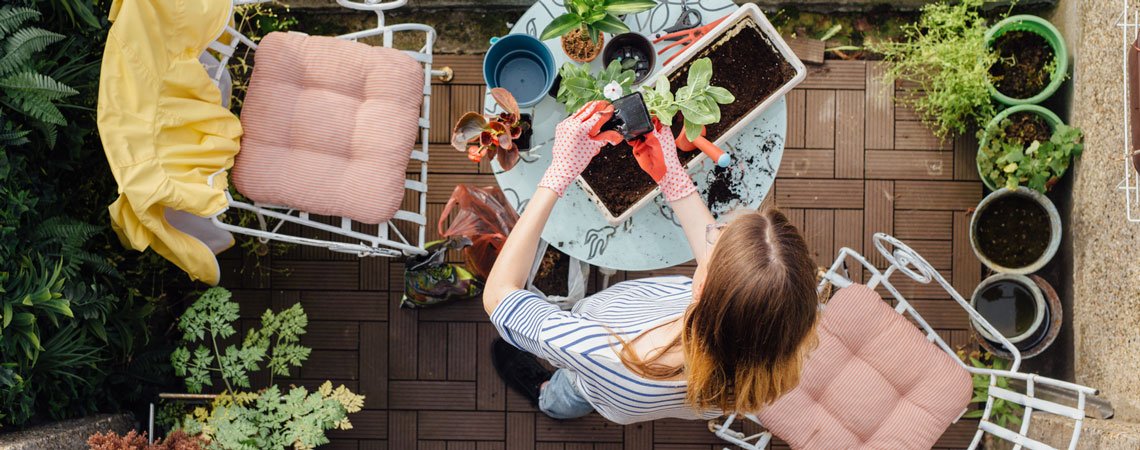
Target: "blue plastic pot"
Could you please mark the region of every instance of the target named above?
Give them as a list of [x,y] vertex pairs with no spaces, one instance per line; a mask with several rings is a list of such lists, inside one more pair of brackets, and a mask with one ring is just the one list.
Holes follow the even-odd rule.
[[553,84],[557,71],[552,54],[548,48],[535,37],[525,34],[511,34],[503,37],[491,39],[491,47],[485,55],[483,63],[483,75],[488,88],[501,87],[512,93],[520,106],[526,107],[535,105],[542,100]]

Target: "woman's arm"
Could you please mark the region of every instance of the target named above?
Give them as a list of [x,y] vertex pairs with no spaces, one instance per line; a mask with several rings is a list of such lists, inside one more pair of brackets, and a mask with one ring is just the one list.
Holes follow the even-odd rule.
[[707,250],[709,246],[706,240],[707,225],[715,223],[715,219],[699,194],[695,192],[668,203],[680,223],[691,250],[698,265],[704,265],[709,255]]
[[523,288],[534,262],[541,233],[559,196],[556,192],[548,188],[540,187],[527,205],[500,252],[485,284],[483,295],[484,306],[487,313],[491,314],[495,308],[509,293]]

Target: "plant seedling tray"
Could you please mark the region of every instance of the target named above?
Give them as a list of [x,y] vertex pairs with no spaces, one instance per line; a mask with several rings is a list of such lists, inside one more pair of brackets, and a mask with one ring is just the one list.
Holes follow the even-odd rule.
[[[794,75],[761,101],[750,108],[747,113],[739,117],[713,140],[714,144],[723,148],[727,142],[741,132],[778,100],[806,78],[806,68],[756,5],[749,3],[740,7],[703,37],[692,44],[659,71],[644,82],[643,86],[654,86],[658,77],[673,77],[677,72],[687,68],[691,61],[702,57],[708,49],[714,49],[738,34],[747,27],[756,29],[779,56],[791,66]],[[599,197],[585,179],[579,175],[577,182],[611,225],[621,224],[642,208],[651,203],[660,192],[659,188],[655,187],[639,200],[616,216]],[[698,151],[696,156],[687,162],[686,168],[690,173],[701,165],[707,157]],[[671,80],[671,87],[675,90],[685,84],[687,79]],[[714,60],[714,77],[718,71]],[[737,103],[742,100],[737,96]],[[676,128],[675,133],[681,132]]]

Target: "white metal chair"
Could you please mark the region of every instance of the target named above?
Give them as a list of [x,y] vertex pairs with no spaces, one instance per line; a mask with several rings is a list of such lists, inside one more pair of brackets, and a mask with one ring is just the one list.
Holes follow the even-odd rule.
[[[837,258],[823,278],[818,289],[822,293],[829,283],[838,289],[855,284],[847,274],[847,262],[850,257],[860,266],[852,269],[858,271],[867,270],[869,277],[865,283],[869,288],[883,287],[896,302],[894,311],[905,316],[909,315],[928,341],[949,355],[966,371],[973,375],[990,376],[986,406],[969,449],[977,448],[985,433],[1013,443],[1014,450],[1023,448],[1042,450],[1055,448],[1028,437],[1033,412],[1041,411],[1073,420],[1074,424],[1068,448],[1076,449],[1085,412],[1086,397],[1097,394],[1097,389],[1019,371],[1022,358],[1016,348],[978,313],[924,258],[897,239],[882,233],[873,236],[875,247],[890,265],[881,272],[859,253],[849,248],[842,248]],[[976,321],[997,337],[1007,349],[1012,349],[1013,359],[1009,370],[1002,371],[973,367],[961,361],[954,350],[945,342],[904,297],[891,281],[891,276],[897,273],[923,284],[936,283]],[[748,436],[731,428],[738,417],[763,425],[755,414],[731,414],[721,423],[710,422],[710,430],[724,440],[748,450],[761,450],[767,447],[773,436],[768,430]],[[1021,405],[1024,409],[1020,429],[1012,430],[999,426],[991,421],[991,409],[997,399]],[[1075,399],[1075,405],[1065,405],[1035,396],[1035,388],[1065,393]],[[999,378],[1022,381],[1025,387],[1024,394],[997,386]]]
[[[423,33],[423,46],[417,51],[402,51],[423,66],[422,105],[419,122],[420,149],[412,149],[410,159],[419,163],[418,179],[407,178],[404,182],[404,190],[413,194],[413,210],[399,209],[388,222],[375,226],[376,232],[365,232],[366,227],[340,216],[339,223],[329,224],[310,218],[310,213],[287,205],[277,205],[239,201],[227,192],[227,198],[230,208],[252,212],[258,220],[258,228],[245,227],[223,219],[224,212],[211,218],[212,224],[226,231],[253,236],[264,242],[271,240],[303,245],[323,247],[332,251],[367,256],[382,256],[395,257],[403,255],[424,254],[427,201],[427,186],[428,138],[430,110],[431,83],[432,77],[440,77],[447,81],[451,79],[451,68],[432,69],[433,50],[436,34],[432,27],[421,24],[386,24],[384,12],[405,5],[408,0],[366,0],[362,1],[336,0],[339,5],[354,10],[375,12],[378,24],[372,28],[343,35],[336,38],[351,40],[380,36],[384,47],[392,47],[395,33]],[[221,38],[210,45],[210,49],[219,55],[217,67],[225,67],[240,45],[256,51],[258,45],[231,26],[227,26]],[[303,237],[283,232],[282,227],[286,223],[298,225],[304,229],[319,230],[349,242]],[[224,69],[209,71],[224,93],[228,92],[228,75]],[[235,6],[269,2],[273,0],[234,0]],[[401,222],[412,227],[408,237],[396,225]],[[208,183],[213,187],[216,176],[226,176],[226,172],[219,172],[210,176]],[[297,189],[306,189],[299,179]]]

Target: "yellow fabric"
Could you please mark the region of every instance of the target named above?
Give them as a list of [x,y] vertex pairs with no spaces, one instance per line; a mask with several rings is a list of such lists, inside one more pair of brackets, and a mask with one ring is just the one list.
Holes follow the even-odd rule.
[[220,93],[197,58],[222,32],[233,14],[230,0],[114,0],[110,14],[111,26],[103,59],[99,92],[98,123],[103,145],[121,196],[109,207],[112,224],[124,245],[143,252],[148,246],[186,271],[193,278],[215,285],[221,276],[218,263],[209,245],[169,223],[163,213],[168,208],[206,218],[222,212],[227,206],[224,174],[215,178],[215,188],[207,187],[207,176],[232,166],[242,133],[239,119],[220,104]]

